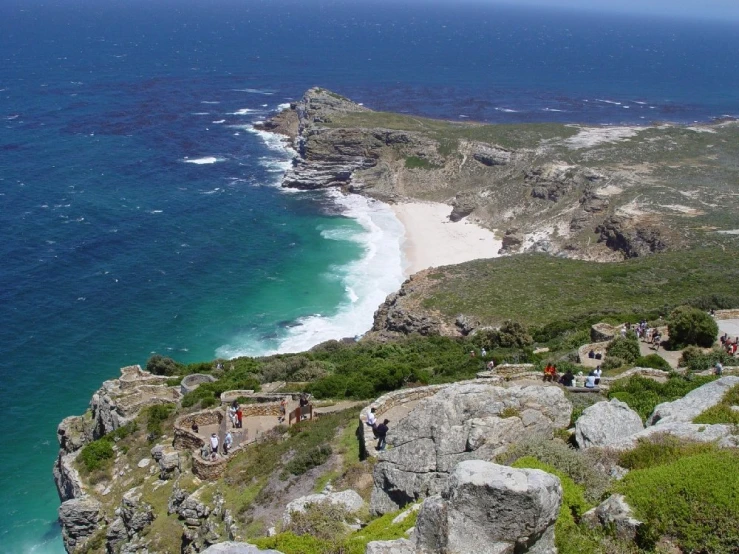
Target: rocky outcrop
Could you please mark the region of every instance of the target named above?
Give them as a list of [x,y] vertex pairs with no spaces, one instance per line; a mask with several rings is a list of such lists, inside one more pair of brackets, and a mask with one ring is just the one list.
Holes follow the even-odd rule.
[[521,247],[523,245],[524,239],[523,235],[519,231],[519,229],[507,229],[502,239],[502,244],[499,254],[510,253],[518,251]]
[[517,469],[478,460],[461,461],[454,469],[440,494],[426,499],[421,507],[414,532],[410,541],[401,539],[394,544],[387,541],[380,543],[370,543],[366,551],[381,554],[385,552],[483,554],[526,553],[555,554],[557,550],[554,544],[554,526],[562,500],[562,489],[558,478],[541,470]]
[[506,165],[511,161],[512,151],[500,147],[478,142],[473,142],[468,144],[472,154],[473,159],[488,167]]
[[644,429],[641,417],[625,403],[615,398],[608,402],[599,402],[586,408],[575,424],[575,435],[578,446],[583,449],[595,446],[607,446]]
[[730,388],[739,385],[739,376],[726,376],[695,389],[682,398],[672,402],[668,402],[657,405],[647,421],[648,425],[662,425],[666,423],[683,422],[689,422],[706,410],[720,403],[724,395]]
[[463,219],[472,213],[476,208],[478,203],[476,193],[466,192],[457,194],[452,201],[452,210],[449,216],[450,221],[457,222]]
[[409,415],[396,424],[391,422],[388,443],[394,447],[381,453],[374,471],[374,484],[370,508],[373,513],[387,513],[415,501],[441,492],[453,468],[461,461],[489,459],[523,435],[536,435],[551,436],[554,430],[568,425],[572,408],[560,387],[530,386],[499,387],[483,383],[452,384],[434,395],[420,401]]
[[52,471],[58,494],[62,502],[75,498],[81,497],[84,493],[84,485],[78,471],[74,468],[74,464],[79,454],[79,450],[68,454],[60,451]]
[[527,185],[532,186],[531,197],[557,202],[574,190],[602,179],[602,175],[586,168],[582,168],[561,163],[551,163],[525,171],[524,178]]
[[83,496],[63,502],[58,511],[59,519],[62,530],[62,537],[66,550],[71,553],[82,552],[88,539],[98,531],[100,523],[103,519],[102,505],[90,496]]
[[314,494],[298,498],[290,502],[286,507],[283,516],[283,524],[288,525],[291,521],[293,513],[300,512],[305,512],[306,508],[310,505],[330,504],[340,506],[345,509],[347,513],[353,513],[357,512],[365,506],[363,498],[355,491],[350,489],[344,491],[321,494]]
[[600,235],[599,242],[604,242],[608,248],[621,252],[627,258],[639,257],[666,250],[669,245],[668,240],[660,226],[646,221],[615,215],[608,218],[596,228],[596,232]]
[[614,494],[607,499],[598,506],[584,513],[582,517],[582,522],[591,527],[600,527],[606,530],[622,540],[633,541],[642,522],[633,517],[633,512],[630,506],[627,504],[624,496],[619,494]]

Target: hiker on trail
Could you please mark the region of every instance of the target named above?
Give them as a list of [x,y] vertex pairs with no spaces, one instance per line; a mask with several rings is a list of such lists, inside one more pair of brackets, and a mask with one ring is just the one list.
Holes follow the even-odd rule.
[[300,407],[303,407],[308,405],[309,403],[308,396],[304,393],[303,392],[300,396],[299,403]]
[[723,366],[720,361],[717,361],[714,367],[714,374],[718,376],[721,376],[723,372]]
[[368,414],[366,424],[374,429],[377,425],[377,421],[375,411],[376,413],[376,409],[377,408],[373,407]]
[[378,439],[378,443],[376,449],[380,451],[384,450],[386,445],[386,435],[388,431],[388,426],[389,420],[385,419],[382,424],[376,426],[374,430],[375,434]]
[[233,442],[233,438],[231,433],[232,432],[228,431],[227,432],[224,439],[223,446],[224,455],[228,455],[230,449]]
[[199,430],[199,427],[197,423],[195,422],[193,422],[191,426],[191,430],[196,434],[198,434]]
[[286,416],[287,410],[287,401],[285,397],[283,397],[280,402],[280,417],[278,418],[278,422],[280,423],[284,422]]
[[563,386],[568,387],[572,387],[575,377],[571,369],[568,369],[562,377],[561,376],[560,382]]
[[595,385],[599,385],[600,383],[602,372],[600,365],[598,365],[594,371],[593,372],[593,373],[595,377]]
[[485,348],[483,346],[481,349],[481,356],[482,358],[486,357],[487,353]]
[[242,424],[243,412],[241,407],[239,406],[236,411],[236,427],[241,428],[242,428]]
[[212,433],[210,439],[211,451],[212,455],[218,454],[219,439],[216,433]]
[[228,415],[229,419],[231,422],[232,427],[236,427],[236,412],[237,410],[236,403],[234,400],[234,403],[229,407],[228,411]]
[[654,346],[656,351],[658,351],[661,343],[661,338],[662,340],[661,334],[655,329],[652,339],[652,342]]
[[476,351],[472,350],[470,352],[470,358],[475,358],[476,356],[475,352]]
[[487,369],[489,370],[493,370],[495,366],[495,363],[493,359],[491,359],[487,364]]

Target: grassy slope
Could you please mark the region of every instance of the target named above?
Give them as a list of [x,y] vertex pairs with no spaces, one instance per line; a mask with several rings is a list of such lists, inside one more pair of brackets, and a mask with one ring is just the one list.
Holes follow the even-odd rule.
[[439,269],[430,275],[432,289],[424,294],[423,306],[453,317],[461,313],[477,316],[486,323],[497,324],[509,318],[530,325],[540,326],[547,323],[582,318],[594,313],[643,313],[681,304],[711,295],[723,295],[737,299],[736,284],[739,273],[736,248],[728,247],[724,249],[701,249],[669,253],[610,264],[603,264],[538,255],[527,255],[488,260],[480,260]]

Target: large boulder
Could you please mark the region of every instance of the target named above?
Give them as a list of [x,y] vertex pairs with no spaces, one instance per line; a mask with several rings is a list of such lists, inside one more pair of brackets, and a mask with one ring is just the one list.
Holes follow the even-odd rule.
[[608,402],[599,402],[585,409],[575,424],[576,440],[579,447],[583,449],[594,446],[606,446],[639,432],[645,429],[640,416],[625,403],[615,398]]
[[690,422],[704,411],[720,403],[725,393],[734,386],[739,385],[739,376],[726,376],[695,389],[682,398],[672,402],[668,402],[657,405],[647,422],[648,425],[662,425],[666,423],[681,422]]
[[410,552],[473,554],[497,554],[522,553],[555,554],[554,526],[562,500],[562,490],[558,477],[539,470],[517,469],[478,460],[469,460],[459,463],[451,474],[441,495],[433,496],[425,500],[418,516],[415,530],[410,541],[401,540],[397,542],[397,549],[393,551],[391,543],[369,543],[366,553]]
[[341,506],[349,513],[353,513],[360,510],[365,506],[364,501],[360,495],[354,490],[349,489],[347,490],[333,493],[321,494],[315,494],[301,497],[289,502],[283,514],[283,524],[287,525],[291,522],[292,514],[296,512],[305,512],[308,506],[312,504],[329,504]]
[[608,445],[608,449],[620,451],[634,449],[640,440],[651,440],[660,435],[670,435],[686,441],[695,442],[713,442],[723,448],[739,448],[739,436],[735,434],[735,426],[728,424],[720,424],[708,425],[679,422],[667,422],[667,423],[651,426],[638,433],[631,435]]
[[554,386],[521,386],[501,387],[483,383],[450,384],[432,397],[421,400],[411,413],[399,423],[391,422],[388,443],[394,447],[381,453],[374,471],[374,485],[370,508],[373,513],[387,513],[414,501],[439,493],[443,490],[450,473],[459,462],[466,460],[488,460],[524,435],[552,436],[554,430],[568,426],[572,408],[561,389]]

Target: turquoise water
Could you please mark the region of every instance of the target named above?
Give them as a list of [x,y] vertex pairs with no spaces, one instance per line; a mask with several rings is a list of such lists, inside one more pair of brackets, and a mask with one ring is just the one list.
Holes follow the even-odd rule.
[[276,186],[291,156],[279,143],[249,127],[314,84],[328,87],[373,107],[447,118],[505,122],[546,121],[629,124],[663,120],[685,122],[739,114],[739,34],[736,24],[651,20],[524,10],[459,3],[420,10],[414,3],[317,1],[128,2],[115,4],[78,0],[7,0],[0,4],[0,307],[0,419],[5,423],[5,447],[0,450],[0,554],[61,552],[51,468],[56,453],[55,426],[63,417],[84,412],[91,394],[124,365],[143,363],[153,351],[187,362],[226,356],[302,350],[326,339],[359,335],[369,327],[374,309],[400,282],[402,228],[385,206],[358,198],[284,192]]

